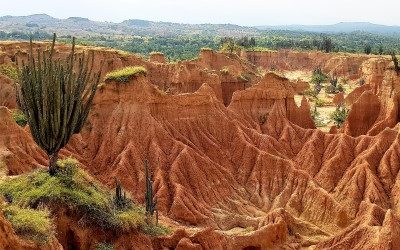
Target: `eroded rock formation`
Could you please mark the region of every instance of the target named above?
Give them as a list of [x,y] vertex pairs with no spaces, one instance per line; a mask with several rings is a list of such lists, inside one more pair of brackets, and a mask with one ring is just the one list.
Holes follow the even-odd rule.
[[[379,88],[367,83],[345,99],[353,107],[342,133],[329,134],[316,129],[309,114],[310,106],[304,97],[299,108],[294,101],[295,87],[289,80],[273,73],[267,73],[264,77],[255,76],[242,86],[232,85],[228,92],[222,83],[231,81],[238,72],[252,72],[252,66],[229,56],[207,51],[196,61],[168,64],[146,62],[140,59],[134,64],[143,64],[148,68],[149,76],[133,78],[129,83],[108,82],[96,95],[89,119],[82,132],[73,138],[61,155],[76,157],[87,171],[103,183],[111,187],[116,176],[137,202],[144,203],[144,160],[148,158],[154,178],[154,185],[163,221],[169,222],[176,230],[172,235],[154,238],[137,234],[112,238],[115,247],[129,248],[136,246],[157,249],[165,248],[188,249],[268,249],[272,248],[297,249],[308,247],[318,249],[396,249],[400,247],[400,160],[400,140],[398,123],[398,98],[399,78],[386,69]],[[4,107],[0,109],[0,159],[6,165],[10,175],[22,173],[46,164],[45,156],[30,137],[28,128],[22,129],[12,120],[10,111]],[[95,243],[86,238],[92,233],[60,221],[61,232],[71,230],[74,237],[80,237],[82,249],[88,249]],[[284,58],[306,66],[329,60],[328,55],[322,53],[320,60],[299,52],[301,56],[291,59],[294,55],[290,53]],[[340,71],[334,64],[352,65],[354,61],[346,58],[333,59],[324,66]],[[112,63],[108,70],[133,63],[133,59],[117,60],[112,56]],[[293,67],[271,54],[270,61],[278,67]],[[225,76],[220,71],[229,64],[231,76]],[[59,238],[60,244],[67,245],[62,232]],[[166,88],[176,88],[168,94]]]

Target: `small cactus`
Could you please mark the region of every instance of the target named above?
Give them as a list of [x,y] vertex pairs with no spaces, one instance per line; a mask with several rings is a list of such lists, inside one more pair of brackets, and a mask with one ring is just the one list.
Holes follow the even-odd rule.
[[157,201],[157,197],[155,197],[153,190],[153,184],[152,175],[149,174],[148,163],[146,159],[144,163],[145,168],[146,188],[145,195],[146,211],[146,215],[148,222],[151,222],[155,212],[156,214],[156,224],[158,224],[158,214]]
[[115,189],[115,193],[114,202],[115,206],[119,209],[122,209],[128,207],[130,204],[130,200],[126,197],[126,193],[121,190],[123,190],[122,187],[121,182],[117,179],[115,179],[116,184]]

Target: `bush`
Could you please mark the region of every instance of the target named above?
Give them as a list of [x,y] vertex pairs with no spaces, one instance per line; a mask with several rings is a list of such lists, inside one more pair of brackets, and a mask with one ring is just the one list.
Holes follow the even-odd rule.
[[[148,230],[151,226],[146,224],[145,219],[145,212],[143,207],[132,204],[122,209],[117,208],[114,204],[113,197],[110,192],[93,179],[77,166],[77,161],[70,158],[58,162],[59,170],[55,176],[50,176],[48,172],[44,170],[39,170],[10,179],[5,180],[0,183],[0,194],[4,196],[10,204],[26,209],[37,209],[41,203],[50,207],[55,204],[63,204],[70,209],[76,211],[78,215],[82,217],[82,222],[95,225],[104,229],[121,230],[129,230],[135,228],[143,231]],[[159,230],[155,227],[154,230]]]
[[345,90],[342,84],[338,84],[337,89],[338,92],[341,93],[339,92],[344,92]]
[[7,64],[1,64],[0,67],[0,74],[4,75],[13,80],[16,81],[19,79],[19,72],[17,68],[11,65]]
[[316,90],[308,89],[304,91],[303,94],[307,96],[314,97],[314,98],[319,94],[314,91]]
[[117,70],[107,73],[105,77],[105,81],[111,81],[124,82],[128,82],[134,77],[141,75],[145,75],[147,74],[147,70],[143,67],[141,66],[137,66],[135,67],[126,67],[122,69]]
[[366,44],[364,48],[364,53],[368,55],[371,54],[372,50],[372,48],[370,44]]
[[229,68],[225,66],[226,67],[223,67],[220,71],[222,75],[228,75],[230,73]]
[[96,245],[95,250],[114,250],[114,248],[111,244],[105,243],[100,243]]
[[317,110],[317,107],[315,105],[314,110],[311,111],[311,117],[314,122],[315,126],[318,127],[323,127],[327,125],[322,121],[322,120],[320,116],[320,114]]
[[343,77],[340,79],[343,85],[344,85],[348,84],[349,80],[348,78],[344,77]]
[[200,49],[202,50],[200,51],[213,51],[213,49],[208,47],[204,47]]
[[344,89],[343,85],[339,84],[336,87],[332,85],[330,85],[326,87],[325,88],[325,92],[329,94],[338,94],[336,93],[344,92]]
[[326,36],[322,36],[322,40],[320,45],[320,49],[326,52],[326,53],[330,53],[333,50],[334,46],[331,38]]
[[156,236],[167,235],[171,233],[171,229],[170,228],[157,224],[159,225],[150,225],[146,224],[143,228],[142,226],[142,231],[146,234],[153,236]]
[[331,119],[333,120],[335,125],[340,128],[343,124],[347,118],[349,111],[345,106],[338,106],[335,111],[331,114]]
[[265,124],[266,120],[267,122],[268,115],[266,114],[262,114],[260,115],[259,116],[259,124],[261,125]]
[[154,51],[149,54],[151,55],[165,55],[161,52],[158,52]]
[[322,107],[326,105],[326,102],[324,100],[320,99],[316,99],[315,101],[315,105],[318,107]]
[[17,109],[12,111],[12,116],[15,121],[18,125],[22,127],[27,126],[25,125],[29,122],[28,121],[24,113],[20,110]]
[[328,78],[328,76],[324,74],[320,68],[315,68],[317,69],[314,69],[311,79],[311,83],[316,84],[320,84],[327,80]]
[[50,217],[50,212],[46,209],[39,209],[35,210],[30,208],[22,208],[18,206],[14,205],[6,205],[3,209],[4,214],[6,218],[12,225],[16,233],[28,239],[41,242],[45,242],[54,235],[54,227],[52,221]]
[[251,80],[251,77],[249,73],[242,72],[238,77],[239,82],[240,81],[244,81],[247,82]]

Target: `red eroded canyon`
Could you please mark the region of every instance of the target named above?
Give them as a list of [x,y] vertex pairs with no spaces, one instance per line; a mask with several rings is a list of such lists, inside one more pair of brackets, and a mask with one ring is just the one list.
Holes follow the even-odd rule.
[[[143,161],[148,158],[154,178],[154,188],[158,201],[161,221],[171,227],[173,232],[166,236],[152,237],[138,233],[112,236],[115,249],[400,249],[400,140],[398,123],[400,119],[400,77],[393,71],[390,57],[332,53],[283,51],[251,52],[233,55],[206,50],[201,51],[198,59],[167,64],[161,54],[146,61],[140,57],[100,48],[80,47],[81,50],[94,50],[96,58],[95,67],[100,67],[100,60],[105,62],[102,74],[127,66],[141,65],[147,69],[147,76],[137,76],[127,83],[105,82],[96,94],[86,125],[80,134],[75,135],[61,154],[76,157],[89,174],[107,186],[113,187],[115,178],[119,179],[132,198],[139,203],[144,203],[144,176]],[[34,142],[27,127],[21,129],[12,118],[11,110],[16,108],[13,80],[0,74],[0,179],[25,173],[47,165],[47,156]],[[325,131],[315,126],[311,113],[313,104],[303,92],[309,87],[307,81],[290,73],[297,72],[309,73],[318,67],[325,73],[345,77],[356,84],[361,78],[366,82],[340,97],[335,97],[335,102],[345,102],[350,111],[342,127],[331,126]],[[20,238],[0,214],[0,249],[69,249],[63,235],[66,229],[73,234],[80,249],[92,249],[96,241],[95,235],[105,233],[81,227],[75,222],[65,223],[55,239],[45,245],[38,245]],[[26,58],[28,43],[0,43],[0,64],[13,64]],[[61,56],[70,49],[61,44],[57,49],[57,55]]]

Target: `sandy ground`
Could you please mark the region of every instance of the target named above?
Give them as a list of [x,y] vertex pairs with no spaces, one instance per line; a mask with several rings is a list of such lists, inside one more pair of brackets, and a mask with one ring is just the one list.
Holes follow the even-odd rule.
[[[325,132],[329,132],[330,128],[335,125],[330,117],[332,113],[336,110],[336,106],[332,101],[335,94],[326,94],[324,87],[318,96],[318,99],[323,100],[324,104],[323,106],[317,107],[317,111],[319,114],[317,128]],[[282,72],[284,76],[291,80],[296,80],[298,79],[309,82],[311,80],[312,72],[302,71],[290,71],[286,72]],[[345,84],[339,79],[339,83],[341,83],[344,87],[345,97],[357,87],[359,86],[357,81],[351,82],[350,81]],[[311,111],[314,111],[315,105],[315,101],[313,97],[306,95],[311,107]],[[294,99],[297,105],[300,106],[303,95],[295,95]],[[327,86],[331,83],[327,82],[324,82],[323,85]],[[310,84],[312,89],[313,85]]]

